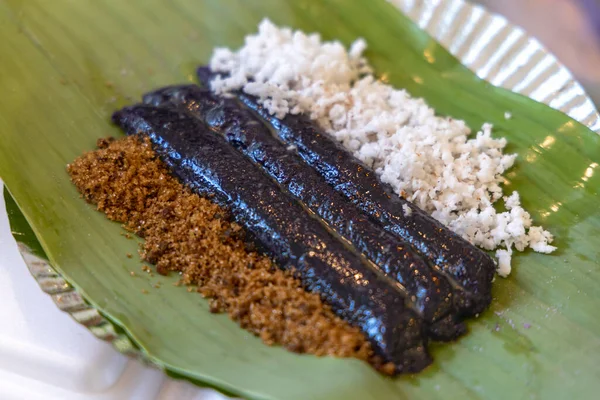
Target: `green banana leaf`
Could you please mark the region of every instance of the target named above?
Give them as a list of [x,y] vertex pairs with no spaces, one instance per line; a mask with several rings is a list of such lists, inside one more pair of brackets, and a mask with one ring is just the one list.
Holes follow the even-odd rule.
[[[19,208],[33,230],[24,236],[88,301],[130,337],[146,358],[172,375],[215,387],[234,395],[258,399],[565,399],[592,399],[600,392],[600,245],[600,189],[600,137],[568,117],[541,104],[484,83],[387,2],[380,0],[359,1],[325,0],[282,1],[274,0],[0,0],[0,175],[17,204],[7,202],[13,223],[26,231]],[[360,35],[369,42],[368,58],[379,74],[386,74],[391,83],[425,99],[441,113],[463,119],[474,128],[489,120],[496,126],[495,134],[509,139],[508,151],[519,153],[518,163],[507,176],[505,191],[519,190],[535,221],[553,231],[559,250],[550,256],[526,252],[514,258],[514,273],[507,279],[496,279],[492,308],[468,325],[471,333],[456,343],[431,346],[436,363],[419,375],[385,378],[360,361],[298,355],[264,344],[222,315],[212,315],[202,297],[169,284],[177,277],[130,276],[130,271],[139,271],[140,261],[125,256],[137,251],[137,241],[124,238],[120,226],[110,222],[79,198],[65,171],[65,165],[86,150],[92,150],[97,138],[122,134],[108,122],[112,110],[138,99],[141,93],[160,85],[194,81],[194,66],[207,61],[214,46],[239,46],[263,17],[348,44]],[[159,279],[163,284],[159,290],[151,286]],[[514,116],[508,121],[503,116],[507,110]]]

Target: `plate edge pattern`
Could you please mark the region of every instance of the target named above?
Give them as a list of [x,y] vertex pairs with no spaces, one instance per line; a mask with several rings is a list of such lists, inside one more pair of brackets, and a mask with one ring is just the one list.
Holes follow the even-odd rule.
[[[509,22],[502,16],[491,12],[481,6],[462,0],[386,0],[403,12],[422,29],[426,31],[463,64],[478,76],[492,84],[526,96],[564,113],[596,132],[600,135],[600,115],[596,107],[583,88],[566,67],[536,39],[530,36],[521,28]],[[507,44],[500,54],[490,54],[493,50],[501,48],[496,43]]]

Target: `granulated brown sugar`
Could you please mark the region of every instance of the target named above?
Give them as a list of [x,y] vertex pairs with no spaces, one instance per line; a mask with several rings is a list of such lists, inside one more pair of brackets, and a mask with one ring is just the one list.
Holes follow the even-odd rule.
[[67,167],[72,180],[87,201],[94,204],[112,220],[121,221],[126,229],[146,239],[141,250],[142,259],[155,265],[158,273],[166,274],[170,271],[180,272],[182,284],[197,286],[197,292],[210,299],[210,311],[225,312],[242,327],[259,336],[268,345],[281,345],[294,352],[357,358],[367,360],[385,372],[393,373],[393,365],[381,363],[360,331],[338,318],[317,294],[306,292],[291,274],[276,267],[270,259],[248,249],[241,226],[227,219],[227,212],[210,201],[193,193],[174,178],[154,153],[148,138],[127,137],[119,140],[104,139],[98,140],[98,150],[82,155]]

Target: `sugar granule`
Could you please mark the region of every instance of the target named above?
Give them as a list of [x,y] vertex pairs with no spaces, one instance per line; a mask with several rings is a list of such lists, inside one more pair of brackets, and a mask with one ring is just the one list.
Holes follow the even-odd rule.
[[[122,222],[127,230],[144,237],[142,256],[145,261],[153,263],[160,274],[179,272],[182,278],[176,285],[187,284],[189,293],[195,291],[210,299],[211,312],[225,312],[242,327],[258,336],[268,345],[279,344],[291,351],[322,356],[353,357],[370,362],[384,373],[394,373],[390,365],[374,354],[369,343],[359,329],[343,321],[323,302],[318,294],[305,291],[291,272],[278,269],[268,257],[247,249],[240,226],[224,217],[228,213],[208,199],[199,197],[169,174],[167,167],[156,156],[149,140],[130,136],[117,140],[99,139],[97,150],[83,154],[67,167],[71,179],[87,201],[96,205],[109,219]],[[145,264],[140,268],[152,276],[152,269]],[[157,282],[151,287],[158,289],[161,282]],[[141,289],[142,294],[149,294],[149,290]]]

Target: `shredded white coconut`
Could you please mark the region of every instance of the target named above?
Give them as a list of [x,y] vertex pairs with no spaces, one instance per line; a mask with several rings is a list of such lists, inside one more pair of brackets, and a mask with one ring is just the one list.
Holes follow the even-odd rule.
[[[439,116],[421,99],[411,97],[406,91],[395,88],[375,78],[362,54],[367,43],[359,38],[347,51],[339,41],[323,42],[319,36],[276,26],[268,20],[263,20],[257,34],[246,37],[245,45],[237,51],[224,48],[215,49],[210,65],[213,71],[227,73],[228,77],[213,81],[212,88],[218,94],[240,89],[259,98],[260,103],[280,119],[287,114],[305,113],[355,156],[374,169],[382,181],[472,243],[487,250],[502,248],[495,253],[499,262],[498,273],[503,276],[509,275],[512,249],[523,251],[527,246],[538,252],[553,252],[552,235],[540,227],[532,226],[530,215],[521,207],[518,192],[503,198],[502,174],[514,164],[516,154],[502,154],[507,140],[491,137],[492,125],[486,124],[473,136],[464,121]],[[493,205],[503,199],[507,212],[497,212]]]

